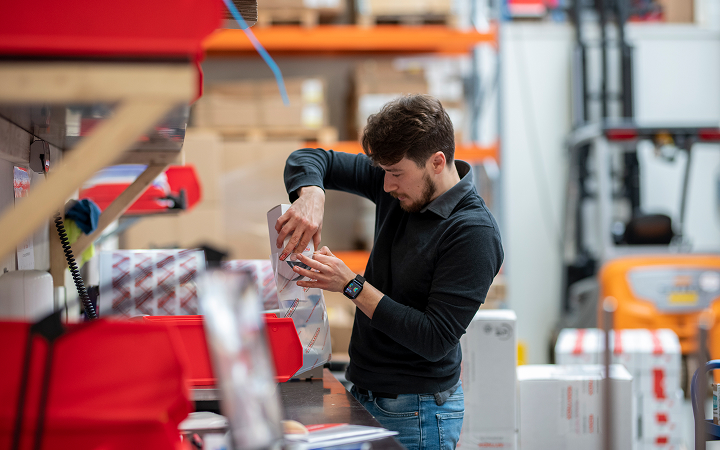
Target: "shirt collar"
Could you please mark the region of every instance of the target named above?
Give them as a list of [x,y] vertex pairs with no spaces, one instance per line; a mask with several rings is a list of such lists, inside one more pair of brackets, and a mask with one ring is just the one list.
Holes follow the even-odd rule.
[[472,168],[467,162],[459,160],[455,160],[455,166],[460,177],[460,181],[448,190],[433,200],[420,211],[422,213],[429,211],[433,212],[445,219],[447,219],[463,197],[474,188],[474,182]]

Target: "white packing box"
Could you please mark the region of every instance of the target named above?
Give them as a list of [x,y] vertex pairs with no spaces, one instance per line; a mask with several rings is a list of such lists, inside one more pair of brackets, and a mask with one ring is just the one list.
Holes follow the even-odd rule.
[[[456,446],[457,449],[518,449],[518,433],[514,431],[482,431],[469,434],[467,433],[462,433]],[[468,419],[466,408],[465,420]]]
[[562,329],[559,335],[555,347],[555,362],[560,365],[579,364],[601,364],[601,355],[604,350],[604,332],[599,329],[591,328],[589,329]]
[[[624,365],[634,378],[636,392],[654,395],[661,399],[680,388],[681,364],[682,353],[678,337],[672,330],[666,329],[653,330],[641,329],[622,329],[611,333],[612,362]],[[580,364],[588,361],[603,364],[604,332],[598,329],[563,329],[559,335],[555,348],[555,359],[558,364]]]
[[[576,450],[600,450],[602,446],[602,431],[605,427],[602,422],[602,401],[604,365],[527,365],[517,367],[519,402],[519,445],[522,450]],[[633,381],[630,374],[623,366],[614,364],[611,368],[613,441],[610,447],[616,450],[629,450],[633,449],[634,423],[634,408]]]
[[656,444],[680,442],[682,437],[682,404],[684,399],[684,395],[682,389],[678,389],[670,394],[667,398],[661,400],[653,397],[645,395],[638,403],[639,414],[642,418],[638,433],[642,442]]
[[516,394],[517,342],[515,311],[510,310],[482,310],[477,312],[461,339],[462,357],[461,377],[465,399],[465,412],[459,447],[464,448],[490,447],[494,448],[511,449],[517,448]]

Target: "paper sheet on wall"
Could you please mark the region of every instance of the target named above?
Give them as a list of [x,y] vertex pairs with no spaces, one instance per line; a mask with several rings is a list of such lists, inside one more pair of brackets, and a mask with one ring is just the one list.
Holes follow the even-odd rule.
[[[31,234],[17,245],[17,270],[31,270],[35,269],[34,260],[33,235]],[[15,166],[13,169],[13,181],[15,204],[16,205],[21,201],[20,199],[28,196],[30,185],[30,176],[27,169]]]
[[[282,316],[287,317],[292,317],[303,348],[303,364],[297,373],[301,373],[323,365],[331,358],[331,344],[329,324],[322,290],[313,288],[303,288],[297,285],[297,281],[303,278],[293,271],[294,265],[301,265],[292,254],[283,260],[279,259],[283,249],[277,249],[275,243],[279,235],[275,230],[275,224],[280,216],[286,212],[290,205],[283,204],[272,209],[267,213],[271,252],[271,261],[277,289],[277,295]],[[314,247],[312,242],[301,253],[309,258],[313,257]]]

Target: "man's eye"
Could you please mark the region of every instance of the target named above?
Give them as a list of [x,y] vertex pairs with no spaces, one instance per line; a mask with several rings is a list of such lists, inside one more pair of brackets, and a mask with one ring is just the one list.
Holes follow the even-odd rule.
[[400,175],[401,174],[393,173],[391,175],[396,178],[398,178]]

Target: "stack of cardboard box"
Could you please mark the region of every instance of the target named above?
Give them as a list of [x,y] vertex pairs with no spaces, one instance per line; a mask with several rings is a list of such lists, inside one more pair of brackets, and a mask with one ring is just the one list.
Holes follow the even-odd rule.
[[429,94],[441,101],[453,124],[456,142],[463,140],[466,119],[462,76],[462,69],[466,66],[455,58],[398,58],[393,60],[366,60],[356,66],[353,83],[354,88],[350,103],[350,111],[348,115],[352,120],[349,124],[350,136],[359,137],[366,124],[369,116],[380,111],[384,104],[406,94]]
[[367,118],[372,114],[379,112],[383,105],[396,98],[406,94],[427,93],[428,89],[424,75],[420,67],[402,71],[395,68],[392,61],[376,60],[366,60],[356,66],[353,78],[353,92],[350,103],[350,109],[348,117],[353,118],[349,126],[351,136],[359,137],[367,122]]
[[206,127],[220,130],[224,135],[256,136],[308,138],[320,139],[318,133],[328,126],[324,79],[318,78],[296,78],[284,80],[290,102],[288,106],[284,104],[277,85],[274,80],[243,81],[215,84],[208,86],[204,95],[193,108],[193,124],[198,127]]
[[341,362],[349,362],[348,350],[354,319],[356,308],[355,304],[341,293],[327,291],[323,291],[327,310],[332,347],[332,361]]
[[261,27],[281,23],[299,23],[306,27],[312,27],[321,22],[327,22],[332,20],[343,13],[345,6],[345,0],[264,0],[262,6],[258,11],[258,26]]
[[[682,357],[678,336],[671,330],[624,329],[614,331],[610,337],[613,362],[623,364],[633,376],[635,388],[635,402],[637,406],[635,443],[636,449],[667,448],[680,446],[682,442],[681,424],[682,416],[682,400],[681,379]],[[602,363],[604,348],[604,331],[597,329],[565,329],[560,333],[555,349],[555,356],[557,364],[593,364]]]
[[[519,445],[522,450],[544,450],[548,449],[563,450],[599,450],[603,448],[603,441],[607,428],[603,418],[603,396],[606,383],[603,365],[520,365],[517,370],[519,405]],[[610,416],[612,431],[612,440],[609,447],[615,450],[633,450],[633,401],[633,378],[622,365],[612,364],[610,372],[612,410]]]
[[449,25],[454,25],[453,0],[396,0],[392,1],[380,0],[357,0],[355,3],[356,7],[357,24],[365,26],[372,26],[378,22],[390,20],[402,23],[421,23],[427,21],[440,21]]
[[461,379],[465,398],[465,413],[461,435],[457,447],[463,449],[488,448],[517,449],[516,393],[517,338],[516,327],[516,314],[511,310],[501,310],[485,311],[480,310],[476,315],[461,339],[462,357]]
[[225,142],[217,132],[190,128],[187,133],[184,146],[185,163],[195,165],[202,188],[202,200],[192,210],[171,215],[144,218],[125,232],[121,243],[123,248],[190,248],[204,243],[229,252],[229,259],[268,259],[271,252],[268,246],[266,213],[270,207],[288,201],[283,182],[282,175],[286,158],[293,151],[304,146],[300,141],[250,142],[235,141]]

